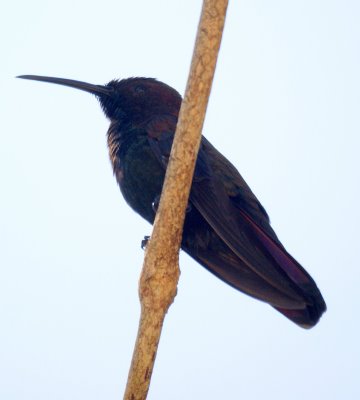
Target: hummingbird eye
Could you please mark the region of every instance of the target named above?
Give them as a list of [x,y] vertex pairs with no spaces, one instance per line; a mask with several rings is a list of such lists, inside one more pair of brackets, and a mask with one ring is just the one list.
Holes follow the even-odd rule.
[[135,93],[140,95],[144,94],[146,90],[144,86],[142,85],[138,85],[134,87],[134,91]]

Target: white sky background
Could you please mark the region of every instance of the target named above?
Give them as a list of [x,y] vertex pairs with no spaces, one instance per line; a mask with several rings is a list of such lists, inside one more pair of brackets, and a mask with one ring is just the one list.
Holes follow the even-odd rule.
[[[133,76],[153,76],[184,92],[202,1],[55,1],[9,1],[0,12],[1,69],[0,200],[0,398],[5,400],[122,399],[137,328],[139,313],[137,284],[143,257],[140,241],[152,228],[126,205],[112,175],[105,139],[108,123],[94,97],[72,89],[41,83],[13,79],[18,74],[39,74],[77,79],[102,84],[112,79]],[[203,134],[235,164],[264,205],[282,242],[316,279],[329,308],[317,327],[305,332],[266,305],[245,296],[222,283],[182,253],[179,293],[166,319],[148,399],[328,399],[360,399],[359,290],[359,208],[360,4],[357,0],[247,1],[231,2]]]

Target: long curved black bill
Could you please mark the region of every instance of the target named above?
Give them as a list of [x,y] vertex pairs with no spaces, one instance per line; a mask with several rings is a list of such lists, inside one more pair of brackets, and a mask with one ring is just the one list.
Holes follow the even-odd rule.
[[99,96],[105,95],[110,96],[112,92],[112,88],[100,85],[96,85],[80,81],[62,78],[50,77],[45,76],[29,75],[21,75],[16,77],[18,78],[46,82],[70,87],[84,91]]

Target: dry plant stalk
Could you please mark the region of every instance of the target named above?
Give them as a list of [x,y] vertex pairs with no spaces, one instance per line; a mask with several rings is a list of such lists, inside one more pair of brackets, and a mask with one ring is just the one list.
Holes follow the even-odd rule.
[[166,312],[176,296],[178,279],[180,274],[178,262],[185,212],[188,201],[195,164],[201,138],[201,132],[205,115],[222,35],[228,0],[204,0],[186,91],[181,107],[176,131],[159,206],[155,220],[152,235],[146,249],[142,273],[140,279],[139,291],[141,304],[141,314],[138,332],[126,389],[124,399],[129,400],[146,400],[162,327]]

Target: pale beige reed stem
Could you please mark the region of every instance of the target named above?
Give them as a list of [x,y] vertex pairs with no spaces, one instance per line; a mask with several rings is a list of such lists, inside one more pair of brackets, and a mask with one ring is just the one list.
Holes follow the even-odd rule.
[[151,238],[147,246],[140,281],[139,290],[141,305],[141,314],[138,332],[126,389],[124,399],[129,400],[141,400],[146,399],[149,387],[158,345],[165,314],[176,296],[178,279],[180,274],[178,262],[179,249],[181,242],[185,211],[187,206],[194,168],[201,138],[201,133],[209,97],[222,35],[228,0],[204,0],[185,96],[181,106],[177,128],[171,153],[159,206],[155,220]]

